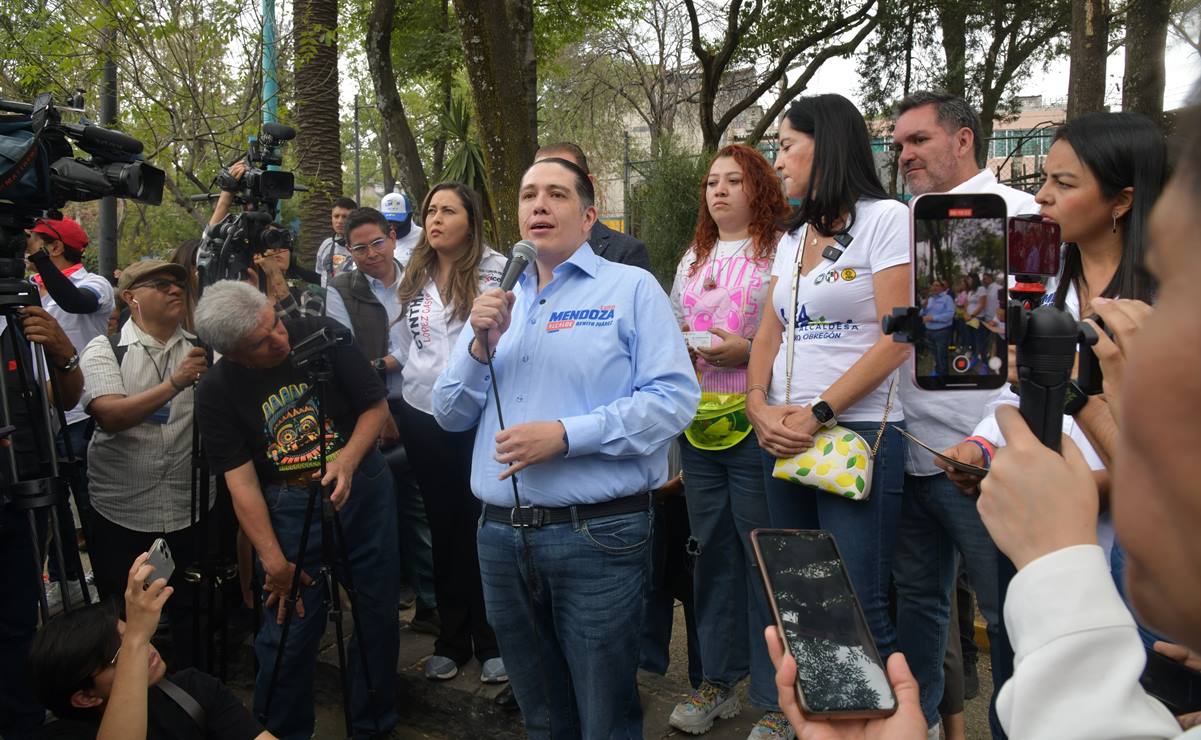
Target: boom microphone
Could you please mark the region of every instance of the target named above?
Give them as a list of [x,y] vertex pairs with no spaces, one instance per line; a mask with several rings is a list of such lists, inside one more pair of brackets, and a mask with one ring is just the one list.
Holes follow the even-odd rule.
[[537,260],[537,248],[533,243],[527,240],[521,240],[512,247],[511,254],[500,283],[500,290],[507,292],[513,289],[519,276],[524,272],[527,266]]

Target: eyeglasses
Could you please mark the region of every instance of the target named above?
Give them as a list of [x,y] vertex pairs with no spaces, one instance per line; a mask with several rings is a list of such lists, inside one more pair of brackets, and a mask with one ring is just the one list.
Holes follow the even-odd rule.
[[152,288],[164,294],[169,293],[172,288],[185,289],[185,284],[175,280],[162,278],[145,281],[137,284],[130,287],[131,290],[146,287]]
[[366,244],[356,244],[348,248],[351,253],[356,256],[362,256],[366,254],[369,248],[378,251],[386,251],[388,247],[388,239],[385,237],[380,237]]

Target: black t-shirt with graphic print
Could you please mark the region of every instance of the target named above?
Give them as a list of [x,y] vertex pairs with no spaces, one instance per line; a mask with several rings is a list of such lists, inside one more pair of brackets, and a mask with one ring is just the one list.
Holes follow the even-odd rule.
[[[318,400],[315,391],[309,394],[310,380],[287,361],[272,369],[250,369],[223,358],[204,376],[197,389],[197,416],[211,469],[220,474],[253,460],[260,481],[277,481],[319,468]],[[326,410],[327,460],[332,460],[349,439],[360,414],[387,395],[386,388],[357,346],[352,343],[333,348],[333,379],[326,384]],[[292,346],[323,328],[345,331],[335,321],[320,316],[283,320]]]

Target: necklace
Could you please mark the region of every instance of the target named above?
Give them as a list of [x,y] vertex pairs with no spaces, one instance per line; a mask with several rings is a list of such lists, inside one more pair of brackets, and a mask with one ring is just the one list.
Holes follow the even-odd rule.
[[[713,273],[717,260],[716,247],[710,260],[706,276],[702,284],[704,290],[712,290],[717,287],[717,283]],[[733,254],[741,253],[751,238],[749,235],[739,245]]]

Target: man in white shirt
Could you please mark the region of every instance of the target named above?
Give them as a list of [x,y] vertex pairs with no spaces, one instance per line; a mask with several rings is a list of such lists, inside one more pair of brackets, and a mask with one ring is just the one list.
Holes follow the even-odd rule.
[[319,245],[314,266],[322,287],[327,287],[329,282],[338,275],[354,269],[354,265],[346,246],[343,226],[347,216],[358,206],[354,200],[344,197],[340,197],[334,200],[331,210],[331,229],[333,233]]
[[[906,482],[893,565],[898,601],[898,635],[901,647],[920,686],[923,711],[933,734],[937,735],[938,709],[944,687],[943,663],[949,628],[951,591],[956,573],[956,551],[963,555],[971,583],[988,626],[996,685],[1009,676],[997,673],[1000,651],[1008,649],[1001,635],[1001,619],[997,579],[997,550],[975,510],[975,500],[963,495],[934,464],[929,453],[910,443],[907,447]],[[991,171],[980,167],[985,147],[976,113],[961,97],[922,91],[899,102],[893,137],[905,183],[914,195],[934,192],[995,193],[1005,199],[1009,215],[1038,212],[1032,195],[999,184]],[[950,446],[970,435],[993,392],[987,391],[925,392],[913,385],[910,370],[900,388],[908,431],[937,450]],[[994,293],[985,288],[986,303],[995,314],[1000,285]]]

